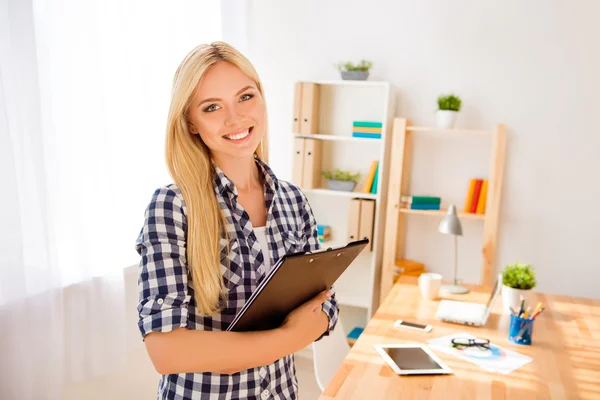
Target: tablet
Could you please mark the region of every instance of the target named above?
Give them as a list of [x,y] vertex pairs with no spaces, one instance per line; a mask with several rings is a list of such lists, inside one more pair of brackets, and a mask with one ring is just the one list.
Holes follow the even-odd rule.
[[392,369],[399,375],[418,375],[441,374],[452,374],[451,369],[444,364],[427,346],[419,344],[381,344],[374,346],[377,351]]

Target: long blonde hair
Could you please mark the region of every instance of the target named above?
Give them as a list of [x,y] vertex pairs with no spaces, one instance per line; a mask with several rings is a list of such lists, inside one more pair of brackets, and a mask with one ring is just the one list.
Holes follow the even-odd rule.
[[[210,44],[202,44],[193,49],[180,64],[174,76],[171,105],[169,110],[165,149],[167,166],[171,176],[183,195],[187,210],[187,260],[188,272],[194,285],[194,296],[199,312],[210,317],[221,311],[226,292],[221,268],[219,239],[223,236],[228,239],[226,222],[219,206],[213,186],[215,171],[212,165],[210,152],[198,134],[190,133],[186,116],[197,84],[209,67],[220,61],[226,61],[236,66],[256,83],[258,91],[264,99],[263,87],[256,71],[248,59],[226,42],[217,41]],[[268,137],[266,127],[264,136],[255,152],[258,157],[268,163]]]

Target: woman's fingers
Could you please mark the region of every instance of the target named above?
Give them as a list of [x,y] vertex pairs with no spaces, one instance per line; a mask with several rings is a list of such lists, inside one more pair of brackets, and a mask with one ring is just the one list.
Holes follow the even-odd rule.
[[316,296],[310,302],[310,309],[314,311],[322,309],[321,308],[322,304],[326,301],[331,297],[332,293],[329,289],[320,293]]

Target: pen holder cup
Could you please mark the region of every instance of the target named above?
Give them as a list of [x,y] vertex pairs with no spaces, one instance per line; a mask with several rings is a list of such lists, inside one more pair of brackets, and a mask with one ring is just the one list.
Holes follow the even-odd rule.
[[510,317],[510,323],[508,339],[513,343],[523,345],[531,345],[532,343],[533,326],[534,320],[521,318],[511,314]]

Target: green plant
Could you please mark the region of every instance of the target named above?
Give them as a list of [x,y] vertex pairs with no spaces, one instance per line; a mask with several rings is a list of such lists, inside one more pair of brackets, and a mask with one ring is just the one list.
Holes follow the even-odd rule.
[[357,183],[360,177],[360,173],[353,174],[348,171],[344,171],[337,168],[332,171],[322,171],[322,174],[325,179],[330,180],[349,181],[353,181]]
[[536,275],[531,264],[515,263],[506,266],[502,273],[503,284],[507,286],[515,289],[528,290],[534,288],[536,285]]
[[372,62],[362,59],[358,64],[354,64],[354,63],[350,61],[346,62],[341,62],[333,65],[339,70],[342,71],[369,71],[369,70],[372,66]]
[[459,97],[452,94],[447,95],[440,95],[437,100],[439,110],[460,111],[462,101]]

